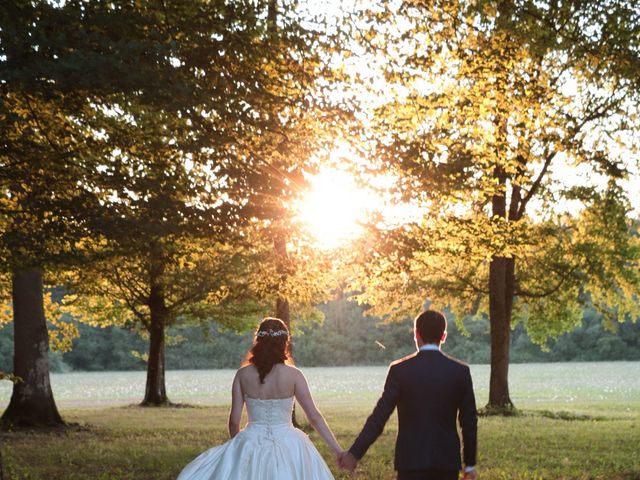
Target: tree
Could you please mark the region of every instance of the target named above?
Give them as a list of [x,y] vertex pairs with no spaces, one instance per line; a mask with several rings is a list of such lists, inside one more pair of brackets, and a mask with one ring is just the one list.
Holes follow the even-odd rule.
[[[111,143],[127,135],[133,116],[118,122],[118,114],[131,114],[128,104],[142,112],[146,108],[181,118],[181,125],[201,125],[208,114],[199,100],[211,93],[203,84],[217,76],[211,74],[203,80],[198,62],[203,58],[199,49],[220,41],[209,29],[213,15],[199,15],[208,7],[198,2],[182,3],[176,18],[169,18],[170,10],[157,2],[92,2],[70,1],[60,5],[44,1],[34,2],[18,1],[3,4],[0,11],[2,21],[0,67],[2,140],[0,184],[2,192],[2,233],[3,271],[12,275],[14,284],[26,288],[14,296],[14,321],[16,329],[15,369],[26,374],[24,381],[16,384],[10,405],[3,417],[4,424],[60,424],[48,381],[47,353],[48,337],[43,311],[43,274],[78,265],[101,241],[95,233],[106,219],[98,214],[114,192],[126,190],[127,164],[122,162],[123,154],[116,154]],[[182,18],[192,28],[188,43],[179,44],[180,34],[169,20],[179,25]],[[103,173],[110,168],[126,175],[114,178],[126,184],[114,189],[113,178]],[[185,68],[175,62],[182,57],[190,60]],[[183,57],[172,55],[178,47],[183,47]],[[237,98],[228,92],[218,92],[237,102]],[[217,64],[223,68],[223,79],[225,62],[222,57]],[[216,56],[225,49],[210,50]],[[231,129],[226,135],[242,133]]]
[[[283,320],[292,331],[292,307],[300,318],[318,316],[313,305],[324,300],[329,293],[326,273],[330,262],[326,253],[315,250],[304,228],[295,218],[295,204],[308,187],[307,176],[317,171],[318,159],[328,155],[338,137],[348,130],[353,121],[350,99],[340,98],[342,75],[330,62],[330,56],[339,49],[341,32],[332,35],[327,32],[327,24],[332,23],[332,19],[315,17],[295,2],[291,4],[267,0],[266,37],[273,47],[270,62],[292,65],[287,57],[294,50],[294,58],[301,55],[305,58],[306,69],[294,68],[295,75],[302,82],[284,88],[289,98],[286,102],[286,130],[268,140],[271,144],[257,165],[260,177],[251,190],[250,197],[254,199],[254,210],[259,232],[255,238],[272,245],[271,257],[262,265],[274,270],[263,286],[262,295],[274,305],[274,315]],[[296,25],[305,24],[306,34],[299,31],[292,36],[291,24]]]
[[162,244],[155,243],[145,250],[142,246],[135,252],[135,257],[124,255],[110,255],[103,261],[95,261],[92,266],[80,272],[73,279],[74,295],[65,299],[66,309],[84,323],[99,326],[120,325],[138,332],[148,341],[149,349],[145,358],[147,365],[147,381],[142,406],[169,404],[165,383],[165,330],[178,322],[204,323],[215,319],[218,323],[240,330],[252,322],[265,308],[252,296],[245,279],[248,265],[255,261],[235,246],[227,245],[196,244],[194,238],[181,241],[165,238]]
[[45,307],[43,285],[46,271],[77,260],[76,245],[84,235],[83,225],[76,212],[97,204],[95,195],[84,187],[82,179],[86,179],[88,160],[75,155],[84,145],[85,130],[70,119],[82,108],[73,93],[48,81],[61,73],[60,65],[44,75],[43,71],[57,50],[52,34],[52,25],[69,26],[70,20],[49,5],[31,5],[24,2],[4,3],[0,10],[2,27],[0,73],[2,92],[0,100],[0,127],[3,131],[0,152],[1,225],[2,273],[11,277],[13,319],[15,326],[14,374],[21,378],[14,385],[10,403],[2,418],[3,424],[16,426],[59,425],[63,423],[57,411],[49,383],[48,361],[49,339],[44,315]]
[[[374,12],[368,18],[379,22],[378,35],[370,35],[370,51],[386,54],[391,63],[384,74],[395,89],[375,112],[376,154],[397,177],[403,196],[425,212],[420,221],[373,234],[378,238],[356,287],[366,285],[360,300],[373,305],[376,313],[403,316],[421,306],[428,297],[442,306],[450,305],[460,320],[469,312],[489,314],[491,329],[491,374],[488,408],[503,411],[512,407],[508,386],[509,344],[510,329],[517,322],[523,322],[533,339],[542,342],[575,326],[581,318],[580,304],[590,299],[599,310],[615,320],[638,316],[637,294],[640,288],[638,238],[630,234],[629,203],[618,181],[626,176],[625,162],[636,162],[636,141],[627,133],[637,126],[635,80],[638,68],[637,43],[615,46],[592,32],[607,32],[610,21],[615,23],[619,39],[638,29],[638,8],[627,2],[617,2],[610,8],[596,2],[547,2],[404,2],[397,12]],[[589,176],[566,178],[573,165],[594,173]]]
[[96,217],[94,235],[107,243],[102,254],[111,259],[81,273],[71,288],[81,295],[105,297],[119,309],[129,309],[128,319],[142,324],[149,337],[147,388],[143,406],[168,404],[164,378],[165,328],[178,320],[194,316],[196,309],[200,318],[217,318],[225,310],[207,309],[219,301],[262,311],[259,297],[269,294],[251,286],[251,257],[262,257],[262,233],[254,234],[278,216],[274,204],[299,192],[302,165],[326,132],[318,127],[326,116],[311,92],[322,67],[314,50],[314,32],[303,29],[294,13],[279,17],[277,34],[268,30],[268,23],[275,21],[261,2],[233,2],[220,9],[195,1],[169,6],[160,11],[155,28],[170,35],[168,50],[165,55],[182,84],[171,99],[151,100],[143,93],[127,92],[102,98],[95,111],[100,136],[107,138],[112,149],[101,165],[102,187],[110,197]]

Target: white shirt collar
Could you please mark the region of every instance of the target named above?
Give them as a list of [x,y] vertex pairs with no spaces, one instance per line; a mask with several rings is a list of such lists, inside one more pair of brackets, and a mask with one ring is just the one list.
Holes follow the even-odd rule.
[[440,347],[438,345],[432,344],[424,344],[426,345],[422,345],[419,349],[421,351],[440,351]]

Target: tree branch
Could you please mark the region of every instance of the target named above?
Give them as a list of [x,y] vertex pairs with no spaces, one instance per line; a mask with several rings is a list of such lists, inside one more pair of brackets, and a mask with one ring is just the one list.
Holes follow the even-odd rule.
[[518,219],[522,218],[528,203],[531,199],[538,191],[540,187],[542,181],[547,172],[550,165],[553,159],[554,159],[558,152],[554,150],[554,152],[548,154],[545,159],[542,170],[541,171],[524,197],[521,202],[514,219]]
[[561,289],[572,274],[578,269],[578,265],[575,265],[560,278],[557,284],[550,289],[538,292],[527,291],[523,289],[516,288],[516,295],[521,296],[527,298],[544,298],[549,296],[555,293]]

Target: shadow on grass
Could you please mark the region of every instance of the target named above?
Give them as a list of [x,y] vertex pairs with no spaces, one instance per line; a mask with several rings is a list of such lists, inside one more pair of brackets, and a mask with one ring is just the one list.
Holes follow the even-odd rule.
[[478,416],[483,417],[541,417],[555,420],[574,421],[597,421],[616,420],[614,417],[590,415],[565,411],[537,410],[519,410],[513,406],[503,407],[498,407],[486,406],[478,410]]
[[504,417],[541,417],[555,420],[572,421],[599,421],[616,420],[614,417],[590,415],[565,411],[537,410],[520,410],[513,407],[504,408],[484,407],[477,412],[480,417],[493,417],[497,416]]
[[114,408],[129,409],[144,409],[148,410],[159,409],[202,409],[209,408],[212,406],[183,403],[178,403],[169,402],[158,405],[146,405],[138,403],[125,405],[124,406],[116,407]]
[[538,411],[531,411],[525,412],[525,415],[534,416],[538,416],[552,419],[556,420],[575,421],[600,421],[611,420],[615,419],[611,417],[587,415],[585,414],[580,414],[564,411],[557,411],[542,410]]
[[0,440],[4,440],[19,437],[28,437],[42,435],[55,435],[61,437],[80,432],[82,433],[89,432],[95,433],[97,429],[90,425],[68,422],[64,423],[66,424],[53,426],[24,427],[16,428],[8,428],[0,431]]
[[478,410],[478,416],[483,417],[490,417],[494,416],[507,417],[513,417],[522,416],[523,412],[515,408],[515,406],[511,405],[499,407],[495,406],[488,405]]

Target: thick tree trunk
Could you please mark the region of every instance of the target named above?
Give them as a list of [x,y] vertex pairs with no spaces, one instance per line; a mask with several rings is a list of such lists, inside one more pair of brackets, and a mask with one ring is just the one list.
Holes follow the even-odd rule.
[[164,288],[162,282],[162,275],[164,268],[161,257],[156,257],[159,261],[151,266],[150,272],[150,296],[149,300],[150,318],[150,323],[148,327],[149,337],[149,349],[147,365],[147,375],[145,396],[141,404],[143,406],[162,406],[170,404],[166,391],[165,366],[165,331],[167,319],[167,312]]
[[[510,337],[510,326],[515,285],[515,259],[497,255],[491,259],[489,277],[489,305],[491,348],[491,363],[488,410],[496,412],[503,412],[512,409],[513,405],[509,395],[508,380]],[[492,215],[508,221],[506,195],[506,175],[501,167],[497,167],[494,173],[497,183],[504,188],[492,197]],[[503,126],[503,122],[498,122],[498,125]],[[503,127],[501,131],[506,134]],[[510,210],[514,207],[510,204]]]
[[2,444],[0,441],[0,480],[4,480],[5,479],[4,472],[4,466],[3,459],[1,451]]
[[488,408],[493,409],[509,409],[513,407],[509,394],[508,379],[510,336],[510,326],[513,292],[513,270],[514,260],[502,257],[496,257],[491,260],[489,285],[491,352],[491,364],[489,398]]
[[170,403],[166,392],[165,367],[165,328],[164,323],[160,320],[152,318],[149,330],[149,342],[150,340],[147,368],[147,374],[145,396],[141,404],[144,406],[162,406]]
[[13,272],[12,287],[14,322],[14,375],[20,378],[20,382],[14,383],[12,396],[9,405],[1,418],[3,428],[54,426],[65,425],[56,407],[50,383],[48,356],[49,350],[49,341],[43,302],[43,275],[40,269],[30,269]]

